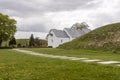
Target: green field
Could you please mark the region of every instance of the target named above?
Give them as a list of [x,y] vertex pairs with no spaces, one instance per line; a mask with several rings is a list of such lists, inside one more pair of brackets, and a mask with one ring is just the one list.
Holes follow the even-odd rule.
[[117,53],[110,52],[112,51],[102,50],[98,50],[86,49],[72,50],[59,49],[47,48],[40,48],[42,49],[38,48],[31,48],[33,49],[29,48],[26,48],[26,50],[30,50],[36,52],[48,54],[60,55],[65,56],[69,56],[80,57],[84,57],[92,59],[96,59],[107,60],[115,60],[120,61],[120,51],[115,52]]
[[[111,65],[102,65],[94,63],[86,63],[79,61],[74,61],[66,60],[56,59],[48,58],[37,56],[30,55],[26,54],[22,54],[22,53],[11,50],[0,50],[0,80],[120,80],[120,67],[115,66]],[[43,52],[48,54],[65,55],[63,54],[67,55],[72,56],[72,55],[77,56],[79,55],[79,58],[83,54],[85,50],[84,49],[81,53],[77,51],[72,51],[76,53],[75,54],[70,51],[66,51],[59,49],[41,49],[37,48],[35,49],[28,49],[38,52]],[[97,53],[99,57],[100,55],[98,52],[93,51],[93,55],[92,53],[87,53],[85,54],[90,56],[90,54],[94,56],[96,52]],[[113,54],[114,56],[112,57],[119,57],[118,54]],[[92,52],[89,50],[85,52]],[[109,54],[107,54],[112,56],[112,53]],[[107,55],[106,53],[105,55]]]

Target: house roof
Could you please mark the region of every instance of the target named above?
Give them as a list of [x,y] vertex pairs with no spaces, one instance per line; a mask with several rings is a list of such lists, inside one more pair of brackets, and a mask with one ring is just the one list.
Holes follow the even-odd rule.
[[75,38],[80,36],[84,34],[89,32],[90,30],[87,28],[80,30],[82,29],[75,29],[69,28],[65,28],[65,29],[72,38]]
[[87,33],[91,31],[91,30],[87,28],[84,28],[81,30],[85,32],[83,33]]
[[55,29],[51,29],[50,33],[52,30],[56,36],[57,37],[65,38],[69,38],[69,37],[66,33],[65,31]]
[[49,36],[51,31],[53,31],[56,37],[65,38],[69,38],[70,37],[75,38],[80,36],[91,31],[91,30],[87,28],[83,28],[82,30],[80,29],[68,28],[64,28],[64,30],[51,29],[48,35],[47,34],[47,38]]

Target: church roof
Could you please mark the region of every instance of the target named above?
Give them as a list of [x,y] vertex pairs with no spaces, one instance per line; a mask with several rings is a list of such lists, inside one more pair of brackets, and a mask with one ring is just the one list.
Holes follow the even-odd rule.
[[[51,29],[50,32],[53,31],[56,37],[63,38],[69,38],[71,36],[73,38],[79,37],[80,36],[86,33],[90,32],[90,29],[86,28],[81,29],[83,30],[79,29],[69,28],[64,28],[64,30]],[[50,34],[50,33],[49,32],[49,34]],[[69,34],[69,35],[68,36],[68,34]]]
[[72,38],[75,38],[80,36],[86,33],[90,32],[91,31],[87,28],[80,30],[82,29],[75,29],[69,28],[65,28],[65,29]]
[[69,38],[69,37],[66,33],[66,32],[62,30],[52,29],[50,30],[53,31],[56,36],[56,37],[65,38]]

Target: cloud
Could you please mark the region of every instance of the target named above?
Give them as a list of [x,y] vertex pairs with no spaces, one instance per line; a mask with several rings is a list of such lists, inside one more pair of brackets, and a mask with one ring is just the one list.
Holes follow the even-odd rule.
[[[65,11],[72,11],[78,9],[76,8],[80,8],[83,9],[81,8],[86,7],[86,9],[90,7],[92,3],[93,5],[93,1],[96,1],[94,0],[79,0],[73,1],[75,0],[68,0],[70,1],[66,0],[28,0],[30,1],[26,0],[17,0],[19,1],[13,0],[1,0],[0,3],[1,7],[0,5],[0,11],[8,14],[11,16],[27,17],[31,16],[32,15],[40,15],[48,12],[52,12]],[[91,4],[87,4],[89,3],[91,2]]]
[[[33,16],[35,17],[31,16],[29,17],[24,18],[14,17],[10,17],[16,19],[18,21],[17,26],[17,30],[20,31],[28,31],[41,32],[48,32],[49,31],[46,27],[47,20],[45,20],[45,18],[42,16],[37,17],[39,16]],[[43,20],[43,19],[44,19],[44,20]]]
[[37,38],[44,39],[45,39],[47,34],[48,33],[36,32],[25,32],[21,31],[23,32],[19,31],[15,34],[15,37],[18,39],[25,39],[25,38],[29,39],[32,33],[34,36],[34,38],[39,37]]
[[[24,0],[20,0],[18,1],[14,0],[8,1],[10,0],[3,0],[5,1],[0,1],[0,6],[1,4],[0,11],[9,15],[13,18],[17,20],[17,26],[18,31],[34,31],[46,32],[50,31],[48,30],[55,27],[54,26],[60,25],[59,24],[55,24],[53,21],[55,20],[50,19],[51,17],[53,18],[57,18],[53,16],[52,15],[49,19],[47,16],[46,18],[46,14],[48,14],[52,12],[53,12],[57,15],[56,13],[66,11],[70,11],[74,10],[73,11],[81,6],[86,5],[87,5],[87,4],[89,0],[80,1],[78,0],[78,1],[70,0],[69,1],[68,3],[68,0],[39,0],[41,1],[37,0],[36,1],[32,0],[28,0],[30,1]],[[74,5],[73,2],[73,1],[74,1]],[[94,0],[90,0],[92,1]]]
[[89,14],[89,19],[91,19],[91,21],[89,21],[94,27],[95,28],[108,24],[118,22],[120,22],[120,16],[119,18],[120,10],[118,7],[120,7],[119,2],[120,4],[120,1],[118,0],[113,0],[115,1],[111,0],[103,0],[105,1],[97,0],[100,1],[100,4],[97,9],[96,7],[96,10],[91,10],[91,14]]
[[110,23],[115,22],[119,22],[120,20],[120,16],[119,18],[120,11],[119,6],[120,8],[119,2],[120,4],[120,0],[28,0],[17,0],[19,1],[13,0],[0,0],[0,12],[7,14],[11,17],[17,20],[17,27],[18,31],[41,32],[45,32],[45,33],[49,32],[50,29],[54,28],[58,29],[62,29],[66,27],[71,27],[72,25],[73,24],[77,22],[86,22],[90,25],[90,29],[94,29],[100,26]]
[[78,9],[76,8],[81,8],[81,9],[85,7],[88,8],[88,7],[85,6],[89,6],[89,4],[88,3],[93,1],[95,0],[68,0],[70,1],[66,0],[52,0],[52,3],[49,5],[48,6],[49,8],[48,9],[52,11],[72,11]]

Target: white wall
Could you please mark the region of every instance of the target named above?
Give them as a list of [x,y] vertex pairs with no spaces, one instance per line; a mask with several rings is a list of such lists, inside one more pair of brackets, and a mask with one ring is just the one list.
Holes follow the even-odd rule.
[[52,36],[49,35],[48,38],[48,46],[52,46],[54,48],[58,47],[59,45],[69,41],[71,40],[68,38],[60,38],[55,36],[54,32],[51,31],[50,33],[54,35]]

